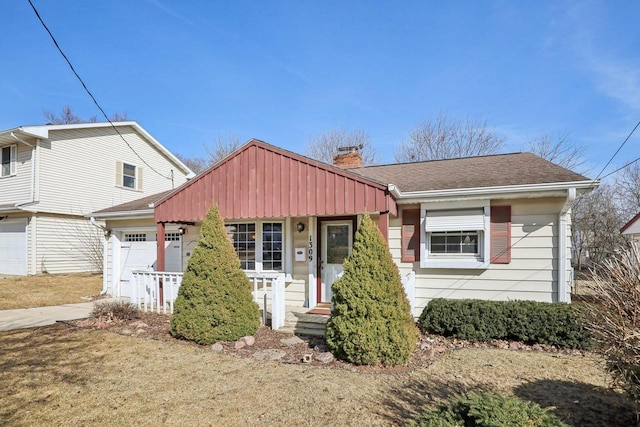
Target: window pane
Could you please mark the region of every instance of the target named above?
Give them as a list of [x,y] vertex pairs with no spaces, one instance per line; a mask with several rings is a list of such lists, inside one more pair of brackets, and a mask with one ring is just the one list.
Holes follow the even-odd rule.
[[255,231],[255,224],[245,223],[243,224],[234,224],[226,226],[227,233],[231,240],[235,250],[241,262],[241,268],[244,270],[255,270],[255,232],[251,231],[252,227]]
[[262,250],[263,270],[282,270],[282,262],[280,261],[282,258],[282,223],[262,223]]
[[349,254],[349,225],[327,225],[327,247],[326,251],[328,264],[342,264]]
[[135,166],[133,165],[128,164],[124,163],[123,166],[123,172],[125,176],[128,176],[135,177]]
[[131,188],[135,188],[135,178],[131,177],[125,175],[123,178],[123,186],[126,187]]
[[431,245],[430,248],[431,253],[438,254],[478,254],[478,232],[456,231],[452,231],[450,232],[445,232],[431,233],[430,238]]
[[6,148],[2,148],[1,171],[1,176],[9,176],[11,173],[11,147],[4,147]]

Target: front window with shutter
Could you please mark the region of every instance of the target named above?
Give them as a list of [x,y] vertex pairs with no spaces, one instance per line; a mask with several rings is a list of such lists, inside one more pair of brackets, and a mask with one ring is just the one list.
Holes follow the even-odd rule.
[[116,164],[116,186],[118,187],[131,189],[139,191],[143,191],[143,169],[140,167],[133,164],[117,161]]
[[123,165],[123,186],[129,188],[136,189],[136,167],[137,166],[125,163]]
[[10,145],[12,146],[3,147],[0,151],[1,162],[0,169],[0,177],[6,177],[11,176],[16,174],[16,161],[17,145]]

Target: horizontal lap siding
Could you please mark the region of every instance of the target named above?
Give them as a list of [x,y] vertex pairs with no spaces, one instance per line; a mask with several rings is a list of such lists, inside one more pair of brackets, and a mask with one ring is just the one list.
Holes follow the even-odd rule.
[[[512,215],[511,262],[507,264],[492,264],[486,269],[420,269],[419,262],[411,263],[401,263],[401,215],[391,218],[389,236],[390,251],[403,276],[414,270],[416,274],[416,308],[413,314],[418,316],[428,301],[434,298],[472,298],[498,300],[533,300],[549,302],[557,300],[557,285],[558,275],[556,269],[558,264],[557,231],[557,221],[560,202],[556,199],[540,199],[538,200],[518,200],[502,201],[495,204],[512,206]],[[415,205],[406,208],[415,208],[419,206]]]
[[[173,187],[176,188],[186,181],[185,175],[161,153],[130,127],[118,128],[135,153],[112,128],[93,128],[51,131],[49,141],[43,141],[39,150],[40,173],[39,178],[40,210],[55,213],[81,215],[172,189],[172,181],[168,178],[173,170]],[[116,161],[121,161],[135,165],[143,169],[143,187],[141,191],[116,187]],[[145,160],[147,165],[137,156],[136,152]],[[154,172],[151,167],[161,174]]]
[[0,205],[5,204],[14,204],[20,202],[26,202],[30,200],[31,194],[31,163],[32,149],[24,144],[17,143],[16,166],[16,175],[7,177],[0,177]]
[[[186,221],[198,221],[203,219],[212,203],[218,205],[222,216],[227,219],[239,219],[302,216],[341,215],[387,210],[388,196],[385,187],[365,181],[360,177],[344,175],[344,172],[289,153],[258,144],[248,146],[206,172],[177,193],[157,205],[155,212],[157,222]],[[183,202],[204,199],[198,204]],[[218,184],[211,190],[212,183]]]

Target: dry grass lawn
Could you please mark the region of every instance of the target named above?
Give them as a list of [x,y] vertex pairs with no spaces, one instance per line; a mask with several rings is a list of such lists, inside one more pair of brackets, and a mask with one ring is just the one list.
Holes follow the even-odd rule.
[[514,394],[524,399],[558,407],[554,412],[574,426],[631,425],[635,420],[632,407],[620,394],[607,388],[605,375],[598,365],[596,356],[573,355],[479,348],[469,348],[446,352],[427,368],[397,374],[376,374],[319,366],[256,361],[179,343],[124,336],[111,332],[56,325],[50,327],[4,332],[0,336],[0,425],[24,426],[75,425],[119,426],[124,425],[212,425],[351,426],[404,425],[426,405],[468,390],[489,390]]
[[82,297],[98,294],[102,288],[102,274],[63,274],[55,275],[45,274],[33,276],[0,276],[0,310],[34,307],[86,302]]

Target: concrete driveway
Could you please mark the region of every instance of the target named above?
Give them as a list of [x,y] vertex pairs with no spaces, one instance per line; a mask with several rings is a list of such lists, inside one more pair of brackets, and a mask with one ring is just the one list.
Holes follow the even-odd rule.
[[[50,325],[60,321],[80,319],[88,317],[94,306],[95,302],[85,302],[87,303],[65,304],[57,306],[53,306],[7,310],[0,310],[0,331],[36,327]],[[103,299],[98,302],[108,301],[108,299]]]

